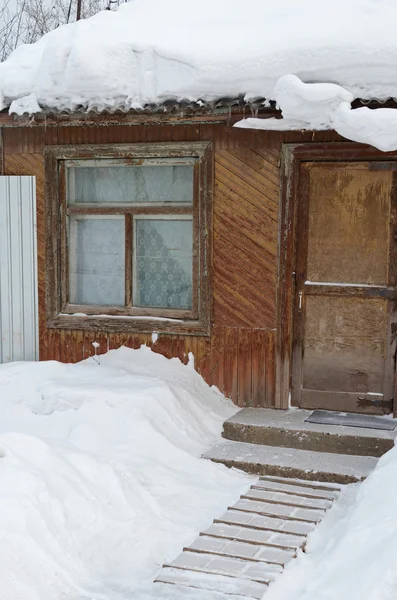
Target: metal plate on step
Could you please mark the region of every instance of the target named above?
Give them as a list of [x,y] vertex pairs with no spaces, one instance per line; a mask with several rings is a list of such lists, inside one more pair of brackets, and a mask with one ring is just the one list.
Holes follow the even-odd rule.
[[345,413],[333,411],[316,410],[304,421],[311,423],[328,425],[353,427],[391,431],[395,429],[397,425],[397,419],[393,419],[388,417],[380,417],[369,415],[350,413]]

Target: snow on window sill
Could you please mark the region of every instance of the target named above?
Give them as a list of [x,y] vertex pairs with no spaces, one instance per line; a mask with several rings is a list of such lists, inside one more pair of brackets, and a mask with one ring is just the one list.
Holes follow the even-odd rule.
[[164,317],[152,316],[128,315],[123,316],[115,315],[103,314],[99,314],[89,315],[85,313],[78,312],[70,314],[68,313],[59,313],[58,317],[82,317],[91,319],[95,319],[99,318],[103,319],[128,320],[138,320],[172,322],[182,323],[185,322],[181,319],[176,319]]
[[80,330],[99,331],[114,333],[124,333],[128,334],[141,333],[153,334],[153,331],[179,335],[195,335],[210,336],[210,323],[207,315],[203,315],[203,319],[178,319],[170,317],[134,315],[120,315],[98,314],[90,315],[83,312],[76,312],[74,313],[58,313],[54,317],[47,320],[47,327],[51,329],[66,329],[74,331]]

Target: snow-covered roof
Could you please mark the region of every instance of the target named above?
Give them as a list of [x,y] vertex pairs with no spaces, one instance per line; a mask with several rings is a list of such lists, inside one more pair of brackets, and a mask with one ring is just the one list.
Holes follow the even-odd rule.
[[274,88],[278,79],[287,74],[295,74],[304,82],[333,82],[342,86],[357,98],[381,100],[397,96],[397,1],[393,0],[280,0],[276,2],[252,0],[246,5],[239,0],[203,0],[194,4],[185,0],[136,0],[121,5],[118,11],[104,11],[89,19],[59,27],[34,44],[19,46],[0,67],[0,106],[18,114],[38,112],[43,108],[61,111],[73,111],[80,107],[99,110],[138,109],[153,103],[157,105],[168,99],[209,102],[225,97],[232,98],[244,95],[247,100],[258,98],[274,99]]

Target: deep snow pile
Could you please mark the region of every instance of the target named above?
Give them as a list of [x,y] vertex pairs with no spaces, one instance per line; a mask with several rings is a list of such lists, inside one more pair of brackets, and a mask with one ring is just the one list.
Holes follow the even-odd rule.
[[34,113],[42,106],[72,110],[81,105],[87,108],[139,108],[146,104],[171,98],[208,101],[227,96],[237,96],[274,98],[274,87],[279,78],[287,74],[295,74],[305,82],[334,82],[344,87],[356,97],[381,99],[397,95],[397,39],[395,32],[397,17],[397,3],[393,0],[278,0],[272,3],[261,0],[252,0],[243,10],[240,0],[203,0],[196,6],[181,0],[137,0],[121,5],[117,12],[104,11],[89,19],[60,27],[46,35],[33,46],[20,46],[0,67],[0,106],[10,106],[10,111]]
[[395,600],[397,596],[397,521],[396,517],[397,495],[397,446],[380,459],[377,467],[364,483],[347,487],[345,498],[342,497],[309,538],[306,554],[301,554],[297,561],[292,561],[282,576],[274,584],[266,596],[267,600]]
[[223,420],[235,412],[233,405],[205,383],[192,367],[181,365],[178,359],[168,360],[145,347],[138,350],[122,348],[102,356],[100,366],[93,359],[74,365],[52,362],[0,364],[0,596],[2,600],[125,600],[158,597],[176,598],[174,589],[155,596],[148,585],[165,559],[171,559],[236,498],[250,483],[249,477],[200,458],[201,453],[219,438]]

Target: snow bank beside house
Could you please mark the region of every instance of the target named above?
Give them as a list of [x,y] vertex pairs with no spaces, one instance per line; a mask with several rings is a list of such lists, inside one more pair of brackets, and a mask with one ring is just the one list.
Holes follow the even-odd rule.
[[266,600],[389,600],[397,598],[397,521],[396,517],[397,495],[397,446],[380,459],[377,467],[364,483],[360,485],[348,486],[346,493],[309,538],[306,554],[302,554],[297,560],[292,562],[266,595]]
[[[171,559],[219,514],[249,486],[250,477],[199,458],[203,452],[220,437],[223,420],[235,412],[234,406],[206,384],[193,368],[182,365],[178,359],[168,360],[144,347],[137,351],[123,348],[100,357],[100,366],[92,359],[73,365],[52,362],[0,364],[0,596],[6,600],[126,600],[152,597],[150,582],[163,562]],[[153,598],[176,598],[175,592],[160,594],[153,587]]]
[[39,106],[72,110],[80,106],[99,109],[136,108],[168,99],[181,99],[210,101],[225,97],[245,95],[247,99],[261,97],[273,100],[275,84],[282,75],[294,74],[305,82],[333,82],[342,86],[355,97],[382,99],[397,96],[397,39],[395,33],[397,6],[395,0],[302,0],[280,0],[272,3],[254,0],[243,10],[238,0],[203,0],[197,5],[188,4],[183,0],[136,0],[121,5],[117,12],[104,11],[89,19],[60,27],[46,35],[36,44],[19,47],[0,67],[0,96],[2,105],[19,114],[36,112]]

